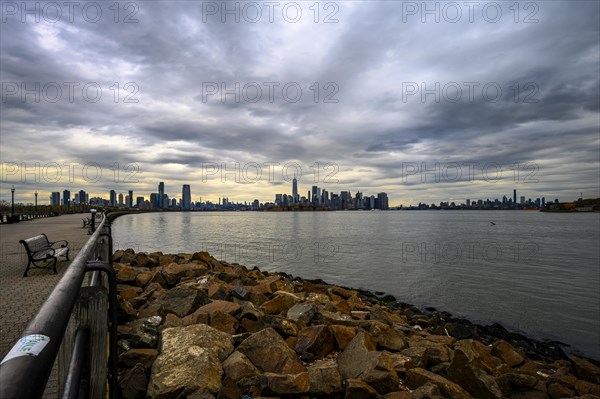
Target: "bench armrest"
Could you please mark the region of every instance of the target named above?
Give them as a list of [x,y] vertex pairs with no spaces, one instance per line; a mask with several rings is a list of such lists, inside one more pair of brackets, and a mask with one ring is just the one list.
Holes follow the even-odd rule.
[[65,247],[68,246],[68,242],[65,240],[59,240],[59,241],[48,243],[51,245],[49,246],[54,246],[55,244],[59,244],[59,242],[61,247]]

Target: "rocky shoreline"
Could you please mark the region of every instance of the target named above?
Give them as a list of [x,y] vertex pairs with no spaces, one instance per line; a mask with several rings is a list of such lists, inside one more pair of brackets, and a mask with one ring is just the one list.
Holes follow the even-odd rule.
[[412,306],[398,303],[394,297],[332,285],[319,280],[305,280],[282,273],[271,273],[219,261],[205,252],[190,254],[135,253],[130,249],[116,251],[112,259],[117,274],[119,306],[119,384],[123,398],[220,398],[224,399],[257,398],[345,398],[349,399],[460,398],[600,398],[600,367],[596,361],[565,354],[558,343],[536,341],[508,331],[498,324],[480,326],[433,309],[420,310]]

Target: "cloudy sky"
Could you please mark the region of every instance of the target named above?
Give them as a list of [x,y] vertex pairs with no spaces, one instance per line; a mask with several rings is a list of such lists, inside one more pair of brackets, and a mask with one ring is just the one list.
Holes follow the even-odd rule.
[[332,191],[388,192],[391,205],[511,196],[513,188],[526,197],[568,200],[599,196],[600,138],[599,128],[600,13],[598,1],[470,2],[335,1],[331,2],[240,2],[160,1],[52,3],[2,1],[0,47],[2,200],[10,200],[10,186],[15,184],[17,201],[32,202],[35,189],[43,203],[52,191],[84,189],[92,194],[107,197],[109,189],[148,196],[162,180],[170,197],[181,197],[181,184],[191,184],[193,201],[227,197],[234,201],[273,201],[275,193],[291,193],[291,177],[298,175],[301,194],[314,184]]

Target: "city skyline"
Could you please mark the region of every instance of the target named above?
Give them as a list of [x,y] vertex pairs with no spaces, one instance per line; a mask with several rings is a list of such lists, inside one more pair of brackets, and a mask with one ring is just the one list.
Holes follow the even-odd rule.
[[[76,193],[72,202],[76,204],[81,203],[88,203],[106,206],[131,207],[150,209],[159,209],[178,208],[186,210],[197,209],[202,205],[205,210],[207,205],[220,207],[243,206],[252,209],[279,207],[286,207],[299,205],[342,210],[347,209],[453,209],[488,209],[492,208],[509,209],[543,208],[550,203],[559,203],[559,198],[531,197],[520,195],[517,202],[518,189],[513,189],[512,195],[492,198],[465,198],[462,202],[449,200],[436,203],[427,203],[390,205],[388,194],[384,192],[369,195],[359,191],[353,196],[351,191],[332,192],[323,187],[312,185],[305,196],[299,195],[297,179],[293,178],[291,186],[291,193],[277,193],[272,201],[260,201],[259,199],[239,201],[231,201],[229,197],[224,195],[215,200],[200,196],[198,201],[193,201],[190,184],[183,184],[180,197],[171,197],[165,191],[165,182],[159,182],[157,192],[141,195],[130,190],[125,195],[110,189],[108,201],[103,195],[91,196],[83,190]],[[64,190],[62,200],[59,192],[52,192],[49,198],[51,205],[70,205],[70,190]],[[582,192],[580,198],[584,198]]]
[[[598,1],[540,2],[534,17],[524,20],[532,11],[501,2],[501,19],[490,21],[478,7],[470,20],[470,10],[461,6],[461,21],[449,21],[442,15],[403,15],[403,2],[339,2],[334,23],[314,22],[309,4],[302,3],[304,19],[294,24],[280,18],[252,23],[242,19],[201,18],[202,1],[189,4],[142,2],[135,23],[115,22],[106,3],[101,20],[93,24],[80,18],[53,23],[33,15],[7,15],[0,27],[2,38],[20,37],[18,45],[7,39],[0,42],[2,94],[0,153],[4,167],[26,166],[27,180],[4,171],[0,200],[10,200],[10,187],[14,184],[19,202],[33,201],[35,191],[85,190],[96,196],[112,190],[151,193],[161,180],[177,187],[188,184],[215,199],[224,192],[235,201],[255,197],[268,200],[290,183],[280,177],[283,164],[294,162],[303,166],[300,184],[329,186],[332,191],[388,192],[393,204],[454,200],[511,191],[513,186],[533,197],[577,198],[582,190],[587,197],[600,197],[598,177],[599,113],[598,39],[600,6]],[[473,181],[459,182],[403,179],[403,166],[425,162],[427,171],[440,164],[479,162]],[[261,165],[266,181],[268,164],[277,164],[276,181],[253,184],[223,183],[218,179],[202,180],[203,165],[225,163],[228,170],[255,164]],[[321,169],[321,177],[313,183],[314,164],[335,164],[337,184],[322,181],[334,169]],[[498,182],[486,181],[483,171],[486,165],[501,165],[504,174]],[[518,163],[525,177],[531,172],[538,183],[515,180],[510,167]],[[49,178],[32,181],[35,162],[46,166]],[[303,91],[300,100],[290,99],[296,87]],[[55,179],[55,165],[62,165],[62,177]],[[40,143],[45,143],[43,151],[31,151]],[[275,95],[271,96],[267,84],[272,81]],[[97,164],[103,172],[96,182],[96,168]],[[260,87],[263,98],[251,97]],[[59,87],[63,97],[53,100]],[[135,185],[122,180],[136,177]],[[101,91],[99,100],[89,97]],[[70,167],[76,175],[69,181]]]

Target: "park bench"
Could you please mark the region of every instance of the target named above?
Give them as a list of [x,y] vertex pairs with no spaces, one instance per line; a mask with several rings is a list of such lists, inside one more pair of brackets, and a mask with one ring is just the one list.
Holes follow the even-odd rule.
[[[52,266],[55,274],[57,274],[56,265],[59,257],[64,256],[68,260],[69,249],[67,240],[62,240],[55,242],[50,242],[45,234],[43,233],[37,236],[18,241],[23,244],[26,250],[28,258],[28,263],[23,277],[27,277],[28,270],[31,268],[48,268]],[[42,266],[38,265],[39,261],[45,264]],[[52,264],[48,264],[48,262],[52,260]],[[60,247],[56,247],[55,245],[60,245]]]

